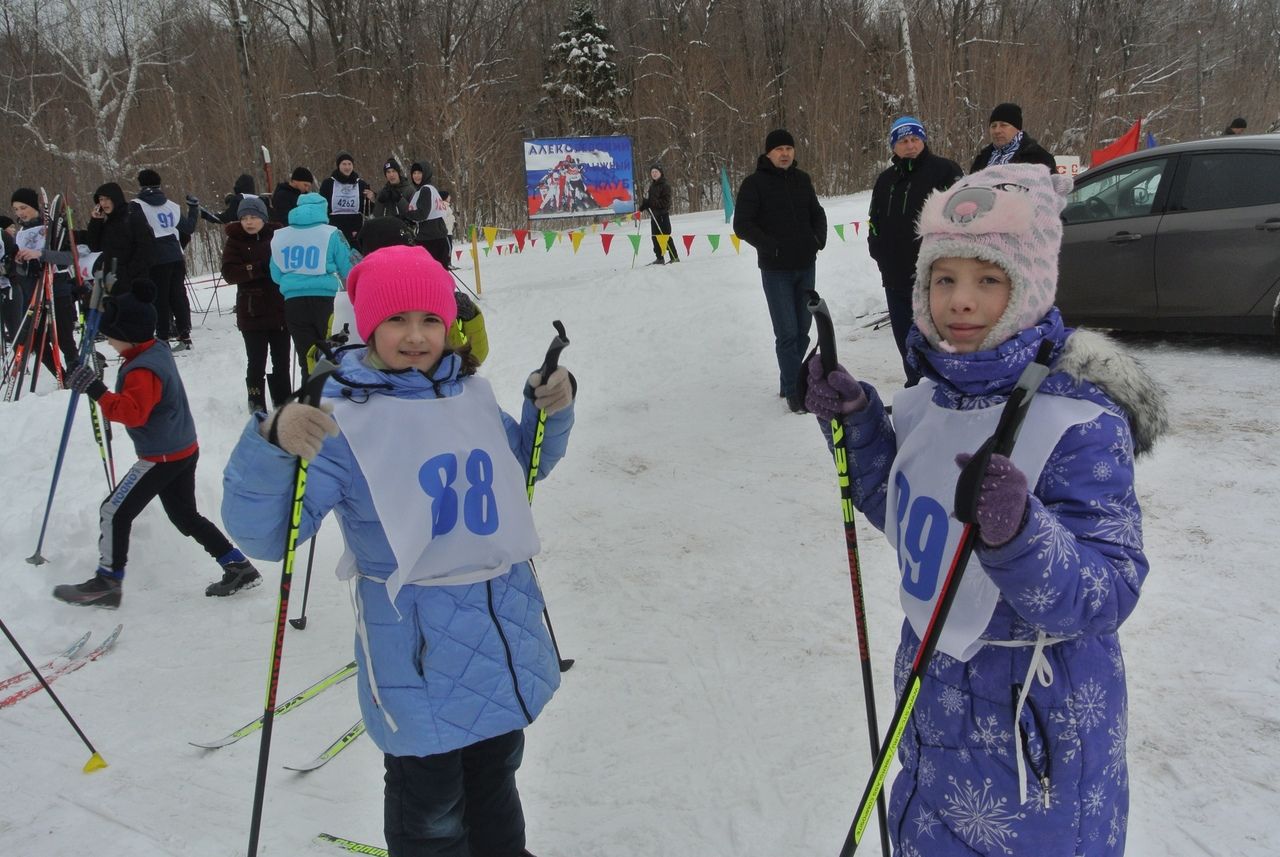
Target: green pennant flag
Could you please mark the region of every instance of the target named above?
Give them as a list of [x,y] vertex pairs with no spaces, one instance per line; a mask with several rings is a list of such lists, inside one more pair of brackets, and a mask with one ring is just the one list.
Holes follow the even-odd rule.
[[555,240],[557,233],[554,231],[543,231],[544,244],[547,251],[549,252]]
[[633,247],[633,256],[638,254],[642,237],[638,234],[629,234],[628,237]]
[[837,234],[843,243],[845,240],[844,224],[835,224],[834,229]]
[[719,245],[721,236],[718,234],[708,234],[707,237],[712,248],[713,253],[717,250]]
[[483,251],[486,257],[490,254],[491,248],[487,246],[485,246],[481,248]]

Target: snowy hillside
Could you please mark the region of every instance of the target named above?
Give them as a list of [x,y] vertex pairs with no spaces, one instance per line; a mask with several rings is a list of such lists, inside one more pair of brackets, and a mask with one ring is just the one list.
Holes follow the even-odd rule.
[[[716,253],[700,238],[680,265],[650,268],[647,235],[635,268],[625,239],[602,254],[599,238],[482,259],[484,309],[493,351],[483,370],[509,411],[562,319],[572,343],[561,359],[579,378],[577,421],[567,457],[538,491],[534,509],[544,548],[537,563],[562,653],[577,660],[556,697],[530,731],[521,782],[532,852],[542,857],[797,857],[837,853],[870,767],[846,560],[833,467],[813,418],[791,415],[779,398],[770,327],[751,248],[736,256],[719,213],[674,217],[676,234],[724,234]],[[123,606],[115,612],[65,606],[49,597],[54,584],[88,579],[96,565],[97,511],[106,483],[82,404],[39,568],[23,562],[35,546],[68,394],[49,390],[0,407],[5,446],[0,468],[7,512],[0,521],[0,614],[36,660],[45,660],[90,629],[96,642],[122,621],[125,629],[114,651],[53,685],[111,766],[90,776],[79,771],[88,754],[43,694],[0,710],[0,853],[54,857],[229,857],[245,852],[258,747],[257,735],[215,752],[187,744],[220,737],[261,713],[279,577],[279,565],[263,565],[267,585],[225,600],[202,595],[220,570],[152,504],[136,524]],[[1280,355],[1268,346],[1219,340],[1142,338],[1130,344],[1169,390],[1174,431],[1137,470],[1151,571],[1139,608],[1122,632],[1130,678],[1131,854],[1266,857],[1280,853],[1275,759],[1280,752],[1280,647],[1278,554]],[[351,681],[276,721],[260,853],[272,857],[338,853],[311,841],[320,830],[381,845],[382,763],[367,736],[317,772],[301,775],[281,769],[311,759],[359,718]],[[244,423],[243,350],[231,315],[213,312],[195,329],[195,350],[177,356],[201,438],[198,497],[205,515],[218,518],[222,466]],[[863,239],[848,228],[819,258],[818,286],[834,313],[842,360],[856,374],[886,389],[899,383],[900,369],[889,331],[860,326],[884,299]],[[345,585],[333,579],[340,541],[332,521],[319,534],[307,630],[287,632],[280,700],[352,659],[353,620]],[[883,537],[859,521],[880,722],[892,711],[891,669],[900,620],[894,559]],[[832,224],[864,217],[867,195],[825,201]],[[16,652],[0,643],[0,679],[21,668]],[[116,430],[119,472],[134,460],[126,436]],[[292,615],[299,613],[305,548],[295,584]],[[879,853],[871,830],[861,853]]]

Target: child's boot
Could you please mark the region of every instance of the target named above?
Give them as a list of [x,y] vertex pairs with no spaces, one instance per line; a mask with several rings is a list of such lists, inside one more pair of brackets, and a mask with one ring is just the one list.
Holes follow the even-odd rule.
[[82,606],[93,606],[112,609],[120,607],[122,595],[122,580],[106,570],[99,568],[94,577],[81,584],[67,584],[56,586],[52,593],[54,597],[67,603]]
[[206,596],[226,597],[244,589],[255,587],[261,582],[261,576],[259,572],[239,550],[234,549],[218,560],[224,571],[222,579],[209,585],[206,589]]

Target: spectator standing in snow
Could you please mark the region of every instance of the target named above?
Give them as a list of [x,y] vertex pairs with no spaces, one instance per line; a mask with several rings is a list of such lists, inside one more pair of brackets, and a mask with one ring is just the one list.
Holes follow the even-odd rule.
[[340,152],[336,158],[336,167],[329,177],[322,182],[319,193],[329,205],[328,223],[339,230],[349,244],[354,244],[367,208],[374,201],[374,193],[366,182],[355,170],[353,158],[348,152]]
[[430,163],[422,162],[422,183],[409,202],[408,217],[415,224],[419,243],[446,269],[451,267],[449,259],[450,247],[445,221],[445,206],[437,189],[431,184],[432,170]]
[[272,195],[272,203],[270,207],[270,212],[276,222],[283,224],[288,223],[288,215],[297,204],[298,199],[301,195],[313,191],[314,177],[309,169],[299,166],[294,169],[288,182],[279,182]]
[[902,768],[893,785],[888,814],[895,854],[965,857],[1019,855],[1118,857],[1124,853],[1129,791],[1126,760],[1127,701],[1118,628],[1135,608],[1149,566],[1142,547],[1142,517],[1135,491],[1134,457],[1147,451],[1168,426],[1163,390],[1123,348],[1100,334],[1067,328],[1054,304],[1068,177],[1050,175],[1043,165],[993,165],[931,196],[922,211],[909,356],[926,380],[895,395],[891,421],[875,389],[839,366],[827,375],[819,358],[809,361],[807,405],[831,443],[831,419],[841,420],[855,504],[900,553],[900,600],[906,614],[895,669],[895,690],[900,696],[965,527],[952,511],[961,470],[994,431],[1006,400],[1043,344],[1050,345],[1051,364],[1009,457],[994,453],[977,480],[975,551],[957,588],[899,749]]
[[107,182],[94,190],[94,206],[90,214],[87,241],[91,251],[101,254],[97,263],[105,273],[116,275],[115,294],[122,294],[134,280],[149,278],[154,256],[155,236],[140,206],[130,205],[126,202],[122,188],[115,182]]
[[1247,128],[1247,120],[1243,117],[1235,117],[1223,132],[1223,136],[1232,136],[1244,134]]
[[650,216],[653,251],[655,255],[655,264],[660,265],[664,264],[664,252],[658,236],[663,235],[667,236],[666,254],[672,263],[678,262],[679,259],[671,229],[670,212],[672,205],[672,192],[660,164],[654,163],[649,170],[651,180],[645,196],[639,207],[639,211],[648,211]]
[[269,216],[271,209],[271,198],[257,195],[255,182],[252,176],[248,174],[241,174],[236,180],[233,187],[233,193],[227,197],[225,210],[218,216],[223,224],[229,224],[237,222],[239,218],[238,207],[241,201],[247,197],[261,198],[268,211]]
[[391,216],[407,220],[409,201],[412,196],[408,182],[403,179],[400,165],[393,156],[384,165],[385,184],[377,195],[374,216],[378,217]]
[[807,308],[808,292],[814,288],[816,257],[826,244],[827,220],[808,174],[797,168],[794,137],[782,128],[767,134],[764,154],[760,154],[755,171],[742,182],[736,201],[733,221],[734,233],[756,248],[762,282],[775,336],[775,349],[779,372],[779,396],[784,397],[792,412],[804,413],[804,404],[797,388],[801,363],[808,347],[811,316]]
[[1012,163],[1026,163],[1041,164],[1047,167],[1051,173],[1056,171],[1056,162],[1052,155],[1023,130],[1023,118],[1021,106],[1013,103],[1001,103],[995,107],[990,115],[988,128],[990,143],[977,154],[969,171],[973,173],[990,166]]
[[867,234],[869,252],[879,267],[885,292],[893,335],[903,362],[907,387],[916,384],[921,376],[906,361],[906,338],[912,322],[912,290],[920,242],[914,226],[927,197],[935,190],[945,190],[964,175],[956,162],[934,155],[928,147],[926,129],[916,117],[905,116],[893,121],[889,135],[892,163],[877,179],[871,197]]

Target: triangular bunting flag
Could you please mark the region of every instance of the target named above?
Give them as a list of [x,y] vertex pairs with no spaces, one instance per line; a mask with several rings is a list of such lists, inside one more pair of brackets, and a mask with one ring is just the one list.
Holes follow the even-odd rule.
[[691,251],[691,246],[696,236],[692,235],[682,235],[682,241],[685,247],[686,255],[689,255]]
[[602,231],[607,231],[607,230],[611,222],[607,219],[603,220],[600,225]]
[[487,245],[482,248],[482,249],[486,256],[486,257],[489,256],[491,248]]
[[513,233],[519,252],[523,252],[525,241],[528,234],[528,230],[518,229],[514,229]]
[[615,236],[612,234],[602,232],[601,237],[602,245],[605,255],[608,255],[612,241]]
[[629,234],[628,237],[633,247],[633,256],[638,254],[641,241],[641,236],[638,234]]
[[546,250],[549,251],[554,243],[557,233],[553,231],[544,231],[542,233]]
[[731,234],[730,237],[731,242],[735,250],[735,253],[740,253],[740,238],[735,234]]
[[714,253],[718,248],[721,236],[718,234],[709,234],[707,237]]
[[853,221],[852,224],[854,228],[855,235],[859,234],[860,221]]
[[660,251],[660,255],[665,256],[668,251],[668,246],[670,242],[671,236],[664,234],[658,234],[656,237],[659,244]]
[[456,250],[455,253],[456,259],[460,261],[460,260],[462,256],[462,250]]
[[569,237],[571,241],[574,253],[578,252],[581,242],[584,236],[584,232],[581,230],[569,231]]
[[493,247],[498,230],[496,227],[484,227],[484,235],[486,243],[489,247]]
[[592,223],[591,226],[591,230],[593,234],[597,231],[599,227],[599,223]]
[[846,240],[845,237],[844,224],[834,224],[834,230],[842,242]]

